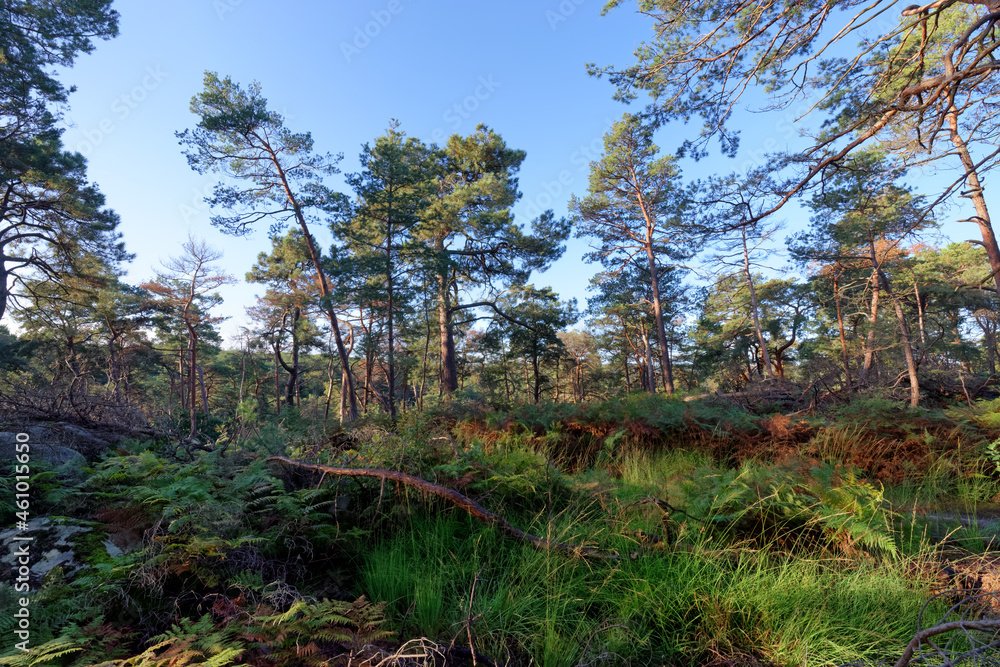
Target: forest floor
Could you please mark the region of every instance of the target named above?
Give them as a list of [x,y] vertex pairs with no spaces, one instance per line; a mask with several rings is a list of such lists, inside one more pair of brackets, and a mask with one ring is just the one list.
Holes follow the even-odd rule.
[[[524,406],[500,412],[469,401],[402,415],[396,423],[371,418],[346,429],[312,418],[308,409],[284,411],[280,417],[217,425],[219,448],[208,453],[171,440],[125,440],[74,469],[32,464],[31,513],[39,546],[59,541],[45,531],[64,530],[72,558],[42,572],[32,560],[29,653],[16,649],[18,618],[0,617],[0,665],[118,666],[249,665],[823,665],[896,663],[918,629],[956,620],[995,633],[1000,602],[1000,399],[914,411],[885,396],[866,396],[828,408],[789,414],[758,404],[753,411],[713,396],[689,401],[644,395],[606,403]],[[935,639],[947,656],[987,646],[996,634],[959,633]],[[16,521],[14,482],[7,479],[0,506],[6,526]],[[21,594],[2,584],[0,608],[15,609]],[[332,474],[315,466],[375,471],[367,477]]]

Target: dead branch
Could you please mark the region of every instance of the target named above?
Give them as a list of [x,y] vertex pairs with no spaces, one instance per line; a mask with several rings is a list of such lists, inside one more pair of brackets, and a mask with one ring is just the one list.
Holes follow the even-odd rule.
[[557,550],[569,555],[608,560],[618,560],[618,554],[584,546],[552,541],[529,534],[517,528],[498,515],[486,509],[468,497],[456,491],[405,473],[390,470],[370,468],[346,468],[304,463],[280,456],[271,456],[266,461],[277,461],[290,466],[316,471],[335,476],[368,477],[394,481],[446,500],[463,510],[478,521],[498,528],[507,535],[540,550]]
[[[962,620],[944,623],[928,628],[917,633],[909,643],[894,667],[906,667],[911,664],[911,659],[919,647],[934,636],[954,631],[961,631],[965,633],[972,631],[995,631],[1000,629],[1000,619],[983,619],[981,620]],[[982,649],[995,650],[996,644],[990,644]],[[981,649],[974,649],[970,653],[975,656]],[[957,660],[948,662],[948,664],[955,664]],[[969,657],[966,653],[960,658]]]

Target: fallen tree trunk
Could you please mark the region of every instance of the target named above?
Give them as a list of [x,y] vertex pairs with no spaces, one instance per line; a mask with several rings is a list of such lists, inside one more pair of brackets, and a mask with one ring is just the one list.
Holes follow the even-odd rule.
[[529,534],[515,527],[498,515],[486,509],[468,497],[456,491],[405,473],[383,469],[363,468],[346,468],[304,463],[280,456],[271,456],[266,461],[277,461],[294,467],[321,472],[327,475],[358,477],[368,477],[394,481],[444,499],[463,510],[475,519],[488,525],[495,526],[507,535],[541,550],[553,550],[560,551],[569,555],[608,560],[618,560],[617,554],[585,546],[552,541]]

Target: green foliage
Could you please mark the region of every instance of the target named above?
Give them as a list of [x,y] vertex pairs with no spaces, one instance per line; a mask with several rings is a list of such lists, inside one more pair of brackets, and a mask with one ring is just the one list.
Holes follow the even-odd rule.
[[453,609],[445,609],[454,605],[454,582],[443,576],[443,570],[454,566],[455,554],[447,552],[446,545],[457,543],[456,537],[465,527],[459,522],[442,518],[428,520],[416,518],[407,532],[406,539],[392,540],[382,548],[369,553],[361,573],[362,590],[373,599],[385,602],[400,617],[412,608],[412,619],[421,633],[433,639],[447,627]]
[[1000,429],[1000,398],[992,400],[980,400],[976,402],[976,412],[973,418],[975,422],[983,428],[994,429]]
[[837,419],[848,423],[861,424],[868,426],[889,426],[896,425],[906,421],[905,416],[912,419],[912,413],[907,414],[904,403],[877,393],[869,396],[860,396],[838,408],[835,413]]
[[700,469],[693,472],[685,485],[688,513],[704,518],[711,532],[732,540],[749,540],[763,547],[776,546],[785,550],[818,547],[852,555],[861,550],[880,553],[892,558],[898,555],[891,522],[892,516],[884,501],[883,492],[858,476],[856,471],[825,463],[809,469],[808,473],[778,466],[765,467],[748,464],[737,470]]
[[110,663],[103,663],[101,667],[182,667],[186,665],[202,665],[206,667],[226,667],[235,663],[244,652],[244,648],[239,642],[238,626],[229,625],[217,628],[208,614],[197,620],[183,619],[169,630],[153,639],[154,644],[141,653],[131,658]]
[[292,604],[285,612],[276,614],[256,613],[247,628],[246,637],[266,647],[266,655],[278,665],[316,665],[327,664],[328,659],[319,652],[323,643],[338,643],[347,645],[356,651],[367,645],[390,636],[392,632],[384,628],[384,604],[371,604],[362,597],[353,602],[326,600],[315,602],[300,600]]
[[10,656],[0,657],[0,665],[7,667],[48,667],[67,663],[64,659],[84,650],[84,648],[75,642],[63,640],[53,640],[33,647],[27,652],[16,652]]
[[224,537],[236,534],[240,521],[248,506],[253,506],[258,497],[276,493],[277,482],[267,474],[264,462],[254,463],[228,478],[213,471],[213,458],[205,456],[191,463],[171,463],[148,451],[133,456],[109,457],[100,464],[88,483],[99,497],[125,500],[142,505],[167,527],[170,534],[201,533]]
[[[403,414],[393,429],[382,419],[352,426],[329,445],[303,446],[295,453],[338,465],[388,467],[408,471],[461,491],[535,536],[618,551],[617,562],[583,560],[530,548],[440,502],[393,485],[343,479],[317,486],[319,476],[264,465],[236,441],[227,455],[207,454],[181,463],[131,445],[132,453],[104,458],[84,487],[89,508],[97,499],[102,524],[152,526],[137,551],[116,558],[86,557],[89,568],[70,581],[53,574],[40,592],[39,641],[54,640],[53,651],[81,648],[53,661],[61,667],[78,667],[106,659],[109,667],[180,664],[320,664],[338,654],[393,640],[396,631],[446,641],[472,633],[478,649],[492,657],[510,655],[513,662],[575,665],[618,654],[637,664],[698,663],[713,655],[752,655],[774,664],[841,663],[862,657],[882,659],[907,640],[928,585],[903,553],[927,554],[928,544],[899,548],[883,491],[837,458],[867,445],[871,432],[918,442],[951,463],[948,491],[986,497],[988,480],[968,476],[968,462],[947,448],[950,437],[940,414],[924,412],[917,423],[892,426],[873,402],[835,416],[832,426],[816,416],[807,433],[830,433],[829,441],[808,443],[802,458],[771,466],[759,462],[727,470],[725,455],[699,444],[771,437],[752,416],[733,407],[643,395],[616,403],[528,406],[517,414],[493,413],[473,423],[444,423],[439,414]],[[586,437],[603,452],[600,469],[561,468],[548,457],[569,450]],[[651,495],[669,500],[696,518],[633,503]],[[267,437],[308,432],[291,410],[287,421]],[[967,530],[959,536],[986,544],[986,535]],[[354,604],[328,598],[365,595]],[[963,479],[985,485],[978,491],[962,486]],[[136,646],[137,637],[156,636],[150,645]],[[971,412],[963,418],[978,432]]]

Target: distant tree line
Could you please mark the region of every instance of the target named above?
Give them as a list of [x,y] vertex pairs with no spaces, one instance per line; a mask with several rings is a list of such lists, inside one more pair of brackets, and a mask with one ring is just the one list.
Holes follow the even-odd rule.
[[[244,87],[210,71],[190,104],[196,123],[178,135],[192,169],[220,177],[210,198],[213,225],[236,236],[266,224],[272,245],[244,275],[262,288],[237,348],[224,348],[218,330],[218,288],[236,278],[218,267],[222,255],[194,237],[148,282],[132,286],[121,280],[128,256],[117,228],[118,218],[86,178],[83,156],[63,150],[57,110],[67,93],[48,71],[118,31],[111,2],[63,3],[50,9],[28,1],[5,3],[0,42],[5,58],[0,66],[0,313],[9,312],[18,330],[0,329],[0,400],[5,410],[91,422],[171,429],[193,442],[230,421],[292,410],[349,422],[364,413],[398,414],[462,397],[491,404],[606,399],[632,392],[735,391],[760,383],[795,385],[828,395],[846,395],[870,387],[899,387],[916,406],[932,383],[997,375],[1000,266],[981,181],[998,153],[979,155],[995,136],[990,104],[996,14],[974,3],[937,3],[905,12],[858,60],[825,59],[814,77],[801,60],[832,19],[817,2],[813,16],[773,3],[729,3],[722,16],[702,3],[649,3],[659,31],[632,67],[605,70],[625,99],[647,90],[653,100],[644,112],[627,114],[609,130],[586,193],[569,201],[570,219],[546,212],[526,224],[514,218],[520,166],[527,156],[486,125],[437,146],[406,135],[397,122],[360,150],[360,171],[347,175],[348,194],[328,186],[342,157],[317,151],[309,132],[294,132],[268,104],[258,83]],[[786,94],[823,86],[826,123],[807,151],[773,156],[767,167],[695,181],[684,179],[677,156],[704,154],[712,136],[732,155],[739,145],[725,111],[740,98],[732,82],[805,75]],[[561,257],[571,233],[591,242],[586,259],[597,266],[585,310],[538,283],[536,275]],[[937,246],[929,243],[945,202],[958,193],[972,200],[982,240]],[[912,165],[956,157],[965,174],[943,193],[921,193],[905,183]],[[653,142],[663,125],[695,115],[705,119],[705,130],[668,155]],[[811,210],[810,226],[782,243],[772,216],[794,198]],[[850,33],[872,10],[866,4],[856,15],[837,9]],[[726,19],[736,26],[700,42],[705,27]],[[778,257],[786,252],[805,278],[792,278]],[[710,62],[729,57],[730,73],[723,78]],[[334,238],[327,248],[316,234],[322,229]]]

